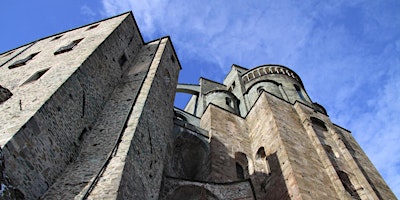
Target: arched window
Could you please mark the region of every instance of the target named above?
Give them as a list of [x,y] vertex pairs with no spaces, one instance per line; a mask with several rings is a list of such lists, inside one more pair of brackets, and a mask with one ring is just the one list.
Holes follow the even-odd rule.
[[235,155],[236,166],[236,170],[237,178],[240,179],[244,179],[248,177],[249,175],[248,164],[248,160],[246,154],[245,154],[241,152],[236,152]]
[[227,104],[228,106],[232,107],[232,101],[229,97],[225,97],[226,106]]
[[328,130],[326,126],[325,127],[325,123],[321,120],[317,118],[313,117],[310,118],[313,125],[314,126],[315,126],[323,130],[323,131],[327,131]]
[[356,191],[354,186],[351,182],[349,177],[346,172],[339,170],[337,170],[337,173],[345,189],[353,198],[354,199],[360,200],[361,199]]
[[242,166],[237,162],[236,163],[236,170],[237,178],[240,179],[245,179],[244,171]]
[[302,92],[300,87],[298,85],[294,85],[295,88],[297,93],[298,93],[299,97],[303,100],[306,101],[306,100]]
[[262,86],[261,86],[257,88],[257,92],[260,94],[261,93],[265,90]]
[[260,147],[257,152],[256,157],[256,164],[260,171],[266,174],[270,174],[271,172],[269,164],[267,158],[264,148],[265,147]]

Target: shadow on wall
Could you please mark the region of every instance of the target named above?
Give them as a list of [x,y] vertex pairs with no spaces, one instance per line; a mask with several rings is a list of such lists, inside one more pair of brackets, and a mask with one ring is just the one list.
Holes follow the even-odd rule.
[[210,149],[208,141],[207,143],[207,138],[193,131],[177,125],[175,124],[172,135],[170,137],[168,152],[166,158],[166,163],[165,174],[168,176],[199,181],[204,181],[208,180],[209,172],[210,172],[209,163]]
[[[242,152],[234,152],[235,157],[231,156],[225,144],[212,137],[211,143],[206,143],[195,135],[185,131],[181,131],[175,138],[173,144],[174,149],[169,157],[168,165],[165,172],[164,183],[160,199],[176,200],[181,199],[260,199],[282,200],[290,199],[288,191],[276,152],[268,155],[262,152],[256,152],[255,155],[247,155]],[[249,166],[252,166],[254,170],[249,174]],[[173,178],[173,181],[167,180]],[[210,145],[209,147],[204,145]]]

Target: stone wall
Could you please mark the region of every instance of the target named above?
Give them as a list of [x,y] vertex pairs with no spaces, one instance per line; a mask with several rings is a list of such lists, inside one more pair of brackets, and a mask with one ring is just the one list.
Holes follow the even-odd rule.
[[170,200],[193,199],[226,199],[247,200],[251,200],[255,199],[252,189],[252,186],[249,180],[244,180],[226,183],[202,182],[198,182],[189,180],[173,178],[166,177],[164,181],[165,181],[165,187],[162,193],[160,200]]
[[91,193],[89,199],[107,198],[124,199],[158,199],[158,193],[160,189],[164,166],[164,159],[166,151],[166,139],[172,130],[174,113],[173,110],[174,94],[177,83],[177,78],[180,66],[168,37],[155,42],[159,43],[145,80],[141,87],[140,91],[128,120],[116,152],[109,162],[97,184]]
[[[127,35],[128,30],[134,29],[133,19],[126,14],[100,24],[95,34],[85,27],[69,32],[63,33],[59,45],[49,46],[52,38],[40,40],[23,53],[27,55],[31,52],[42,51],[26,64],[31,68],[24,73],[20,72],[24,67],[9,69],[3,66],[1,70],[5,70],[9,75],[16,74],[17,75],[7,82],[15,92],[12,98],[0,107],[8,112],[2,112],[2,120],[7,120],[9,116],[13,116],[11,121],[2,122],[2,139],[6,143],[2,144],[6,163],[5,171],[14,185],[18,187],[27,199],[35,199],[43,194],[55,181],[68,164],[74,161],[85,133],[92,127],[109,96],[120,79],[123,69],[117,61],[124,52],[128,59],[134,58],[135,51],[143,44],[139,32],[130,31]],[[43,63],[47,63],[43,67],[51,67],[38,81],[17,87],[24,80],[30,71],[38,70]],[[53,55],[54,51],[63,43],[80,37],[84,38],[74,50],[63,54]],[[14,134],[12,130],[18,130]],[[129,46],[129,50],[125,50]]]

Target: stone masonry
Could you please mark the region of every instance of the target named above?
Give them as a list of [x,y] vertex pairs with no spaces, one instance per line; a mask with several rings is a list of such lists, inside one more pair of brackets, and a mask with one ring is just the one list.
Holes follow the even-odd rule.
[[[222,84],[202,77],[198,84],[177,84],[178,76],[181,67],[170,38],[164,37],[145,43],[130,11],[117,16],[44,38],[0,54],[0,199],[159,199],[163,200],[198,199],[371,199],[385,200],[396,198],[355,140],[349,131],[331,122],[325,109],[309,97],[299,76],[289,68],[279,65],[264,65],[251,69],[233,65]],[[175,92],[183,92],[193,95],[185,109],[174,108]]]

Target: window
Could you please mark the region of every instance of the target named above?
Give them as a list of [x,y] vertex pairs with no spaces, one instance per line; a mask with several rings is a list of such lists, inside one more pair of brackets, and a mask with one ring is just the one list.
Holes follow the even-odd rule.
[[300,98],[305,101],[306,100],[299,86],[295,85],[294,86]]
[[345,189],[353,198],[354,199],[359,200],[361,199],[356,190],[353,184],[352,184],[350,179],[347,173],[340,170],[337,170],[337,173]]
[[235,82],[233,82],[229,90],[229,91],[233,91],[235,88]]
[[172,57],[170,57],[172,62],[175,63],[175,59],[173,55],[170,56]]
[[54,55],[56,55],[70,51],[82,40],[84,39],[82,38],[80,39],[74,40],[74,41],[67,45],[59,48],[55,53],[54,51]]
[[232,101],[229,97],[225,97],[225,101],[226,105],[227,105],[231,107],[232,107],[231,104],[232,106]]
[[236,170],[237,178],[240,179],[244,179],[249,177],[248,160],[246,154],[245,154],[241,152],[236,152],[235,155]]
[[243,167],[238,163],[236,161],[236,168],[237,178],[239,179],[243,179],[245,178],[244,173]]
[[37,80],[50,69],[48,67],[47,69],[41,70],[37,72],[33,75],[27,80],[21,85],[24,85]]
[[59,35],[59,36],[54,37],[51,41],[57,40],[61,38],[63,35]]
[[4,102],[10,98],[13,94],[12,95],[11,91],[4,87],[3,88],[0,84],[0,104]]
[[10,55],[15,52],[13,51],[11,51],[7,53],[2,57],[5,57]]
[[257,88],[257,91],[260,95],[264,90],[265,89],[261,86]]
[[257,152],[257,159],[263,158],[267,157],[266,156],[265,152],[264,147],[260,147]]
[[265,152],[264,147],[260,147],[257,152],[256,158],[256,162],[255,163],[258,169],[262,171],[260,172],[267,174],[268,176],[271,172],[270,165],[269,167],[268,159]]
[[328,131],[327,127],[326,127],[324,122],[321,120],[317,118],[313,117],[309,118],[311,119],[312,124],[316,126],[317,127],[318,127],[324,131]]
[[118,62],[120,66],[123,66],[126,61],[127,61],[127,59],[124,53],[119,59]]
[[23,59],[19,60],[15,62],[7,68],[11,69],[16,68],[21,66],[26,65],[26,63],[35,57],[39,52],[37,52],[32,54],[31,54],[27,57]]
[[98,24],[96,24],[91,26],[87,29],[85,30],[90,30],[95,28],[100,25]]

